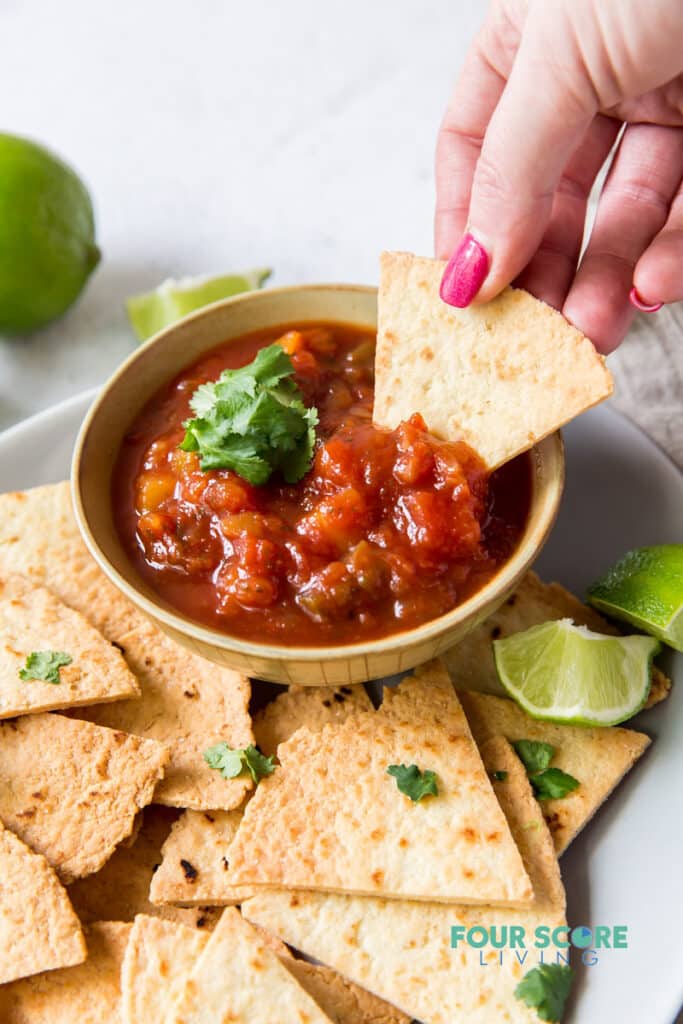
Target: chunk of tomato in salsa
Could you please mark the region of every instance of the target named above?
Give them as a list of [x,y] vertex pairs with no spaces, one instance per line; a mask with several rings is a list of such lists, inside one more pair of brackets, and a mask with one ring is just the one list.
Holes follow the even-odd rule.
[[[390,431],[372,426],[374,335],[345,325],[323,324],[304,328],[263,331],[218,348],[184,373],[144,409],[123,444],[114,478],[114,506],[123,542],[144,577],[170,604],[191,617],[244,638],[290,644],[318,645],[357,642],[409,628],[446,612],[481,587],[515,548],[528,512],[530,477],[526,456],[489,478],[481,460],[464,442],[443,442],[431,436],[419,414]],[[299,483],[289,486],[275,474],[265,486],[253,486],[229,470],[201,471],[197,453],[179,450],[191,395],[200,383],[215,380],[223,369],[247,364],[262,346],[277,340],[289,355],[305,401],[319,409],[318,442],[312,467]]]

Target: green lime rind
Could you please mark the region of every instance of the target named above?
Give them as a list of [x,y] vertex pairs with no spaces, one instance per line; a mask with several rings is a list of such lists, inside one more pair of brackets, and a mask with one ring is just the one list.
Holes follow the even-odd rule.
[[87,189],[73,169],[46,148],[28,139],[0,132],[0,333],[15,335],[27,334],[57,319],[74,303],[100,259],[100,252],[96,244],[93,206]]
[[610,636],[593,632],[582,626],[576,626],[569,618],[542,624],[493,642],[495,662],[501,683],[507,693],[533,718],[563,724],[604,727],[618,724],[632,717],[645,705],[650,689],[652,660],[661,646],[656,639],[644,636]]
[[238,294],[260,288],[272,272],[270,268],[260,268],[240,273],[219,276],[190,278],[177,281],[173,279],[166,280],[155,290],[130,297],[125,303],[129,319],[137,338],[143,341],[185,316],[213,302],[228,298]]
[[613,618],[623,620],[657,638],[677,650],[683,652],[683,544],[668,544],[641,548],[627,553],[608,573],[593,584],[588,591],[588,603]]

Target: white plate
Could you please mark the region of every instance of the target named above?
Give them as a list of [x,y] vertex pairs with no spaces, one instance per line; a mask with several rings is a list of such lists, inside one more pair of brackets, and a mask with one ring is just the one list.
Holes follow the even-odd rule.
[[[683,1001],[683,953],[679,917],[683,910],[683,656],[669,654],[663,665],[679,681],[670,698],[656,710],[641,715],[637,724],[656,740],[649,751],[563,858],[562,871],[568,894],[571,925],[628,925],[629,949],[603,952],[597,965],[580,969],[568,1021],[574,1024],[671,1024]],[[585,415],[566,430],[567,488],[559,521],[537,567],[544,579],[557,579],[580,595],[591,581],[630,547],[669,541],[683,542],[683,477],[659,449],[627,421],[603,407]],[[94,393],[90,392],[58,405],[0,435],[0,490],[18,489],[56,481],[68,475],[70,455],[76,432]]]

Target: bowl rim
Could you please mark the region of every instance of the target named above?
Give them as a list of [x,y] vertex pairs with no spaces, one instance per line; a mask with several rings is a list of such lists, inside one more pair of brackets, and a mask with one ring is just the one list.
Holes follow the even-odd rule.
[[261,297],[318,291],[343,291],[376,296],[377,288],[370,285],[342,283],[315,283],[288,285],[246,292],[206,305],[162,329],[132,351],[101,387],[82,422],[74,447],[71,463],[70,486],[75,516],[83,540],[99,567],[123,595],[146,614],[176,634],[187,635],[196,642],[248,657],[273,661],[317,662],[323,657],[329,661],[387,654],[406,645],[415,646],[446,633],[460,621],[474,617],[489,604],[494,591],[504,596],[530,567],[540,552],[556,520],[565,483],[564,445],[560,429],[530,448],[529,455],[553,449],[559,464],[559,472],[550,482],[544,503],[546,512],[530,536],[525,536],[513,554],[483,586],[463,602],[443,614],[420,625],[371,640],[326,646],[288,646],[250,641],[202,624],[168,608],[162,602],[151,599],[120,573],[101,548],[89,522],[81,492],[81,463],[89,434],[102,406],[112,391],[145,351],[163,343],[167,335],[220,309]]

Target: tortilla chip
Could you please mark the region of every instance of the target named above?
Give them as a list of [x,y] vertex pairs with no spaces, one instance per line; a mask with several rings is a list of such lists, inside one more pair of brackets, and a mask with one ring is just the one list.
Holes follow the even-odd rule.
[[74,912],[66,892],[45,859],[32,851],[16,836],[0,823],[0,985],[30,975],[80,963],[85,959],[86,949],[79,921]]
[[285,965],[293,958],[293,954],[289,947],[276,936],[272,933],[264,929],[257,925],[251,925],[261,938],[265,945],[279,957]]
[[140,623],[140,613],[106,578],[92,558],[81,538],[73,513],[69,483],[65,482],[0,495],[0,574],[21,574],[35,584],[45,586],[70,607],[79,612],[111,642]]
[[[533,898],[530,883],[445,668],[435,661],[419,669],[397,687],[385,689],[381,710],[357,714],[314,733],[303,727],[277,749],[281,765],[259,785],[247,808],[229,853],[232,882],[453,902],[496,902],[521,905]],[[386,771],[391,764],[414,765],[437,772],[439,796],[412,803]]]
[[79,965],[37,975],[0,988],[0,1019],[3,1024],[120,1024],[120,972],[131,925],[118,922],[99,922],[86,929],[88,959]]
[[179,904],[186,907],[207,904],[214,906],[238,904],[254,891],[251,887],[233,885],[230,880],[229,865],[227,856],[228,848],[235,836],[242,814],[241,810],[203,812],[187,811],[174,823],[162,849],[162,861],[152,879],[149,897],[154,904]]
[[332,1024],[410,1024],[411,1018],[381,999],[345,978],[337,972],[326,966],[315,964],[299,959],[289,957],[282,961],[288,970],[328,1016]]
[[121,971],[121,1024],[161,1024],[182,993],[190,973],[208,940],[207,935],[177,923],[139,914],[133,924]]
[[217,1021],[238,1021],[242,1024],[330,1024],[329,1019],[299,985],[257,933],[234,908],[227,908],[192,970],[177,1004],[165,1019],[167,1024],[213,1024]]
[[[496,612],[469,633],[455,646],[442,655],[457,690],[472,690],[506,696],[496,670],[491,640],[525,630],[548,621],[570,618],[578,625],[584,625],[595,632],[618,636],[620,631],[592,608],[586,605],[558,583],[543,583],[534,572],[529,572],[524,576],[517,589]],[[672,684],[661,670],[653,665],[651,689],[647,707],[667,697]]]
[[163,779],[154,793],[154,803],[199,809],[230,809],[240,805],[253,785],[248,777],[225,779],[205,762],[202,752],[221,740],[238,749],[254,742],[248,710],[250,686],[246,677],[201,658],[180,647],[148,622],[131,632],[120,637],[126,660],[142,684],[142,699],[80,710],[73,714],[79,718],[163,742],[170,750],[170,760]]
[[[254,892],[251,887],[232,885],[226,852],[235,835],[242,816],[242,811],[223,811],[200,812],[190,810],[185,812],[174,824],[162,850],[163,860],[152,881],[150,899],[156,904],[175,903],[186,907],[199,904],[224,905],[238,904]],[[320,729],[326,722],[340,721],[357,711],[372,710],[372,704],[363,686],[337,687],[293,687],[281,694],[254,717],[253,727],[257,745],[265,755],[274,755],[279,745],[304,724],[311,730]]]
[[257,746],[265,755],[275,755],[278,746],[287,739],[299,728],[304,725],[313,731],[332,721],[341,721],[357,711],[371,711],[373,706],[363,685],[334,687],[291,687],[254,716],[253,728]]
[[168,758],[168,752],[160,743],[45,712],[0,723],[0,819],[34,850],[42,854],[65,883],[98,870],[111,855],[117,844],[131,832],[139,809],[149,803]]
[[[109,643],[80,615],[64,604],[45,588],[32,586],[24,577],[10,576],[0,581],[0,718],[79,705],[101,703],[139,696],[140,688],[119,651]],[[41,680],[23,680],[19,674],[31,653],[37,651],[58,651],[71,655],[72,663],[59,669],[59,684]]]
[[551,833],[558,856],[560,856],[650,744],[649,736],[620,727],[595,728],[558,725],[533,719],[512,700],[489,695],[461,692],[459,696],[477,744],[481,745],[494,736],[501,735],[512,741],[527,739],[548,743],[556,749],[551,765],[571,774],[581,785],[561,799],[542,800],[540,806]]
[[161,862],[161,849],[177,816],[177,811],[166,807],[151,805],[144,810],[141,827],[134,842],[123,841],[116,849],[111,857],[98,872],[76,881],[69,886],[69,895],[80,919],[86,923],[102,919],[107,916],[123,921],[133,921],[138,914],[161,917],[207,931],[215,925],[220,913],[212,907],[202,906],[188,909],[172,906],[164,907],[156,906],[149,901],[150,885]]
[[180,647],[149,622],[103,575],[86,549],[73,516],[68,482],[25,491],[0,495],[0,573],[16,572],[44,585],[84,617],[112,643],[124,647],[127,663],[140,682],[142,698],[84,712],[77,716],[144,737],[160,740],[170,748],[171,761],[154,797],[155,802],[181,807],[230,809],[240,804],[251,785],[246,779],[224,780],[203,761],[202,751],[219,739],[241,748],[253,741],[248,710],[250,687],[247,679],[234,671],[216,666]]
[[[188,810],[174,823],[162,851],[163,859],[152,880],[150,899],[156,904],[177,904],[187,907],[201,904],[224,905],[238,904],[254,892],[251,887],[232,885],[226,853],[235,835],[243,813],[239,810],[202,812]],[[373,710],[370,700],[363,686],[313,688],[293,687],[280,695],[255,716],[253,725],[257,746],[267,755],[274,755],[278,746],[303,724],[313,731],[330,721],[340,721],[359,710]]]
[[508,287],[490,303],[456,310],[439,299],[439,287],[446,263],[402,253],[382,253],[379,291],[374,420],[381,426],[393,428],[413,414],[420,413],[433,433],[448,440],[465,440],[492,470],[529,448],[590,407],[607,398],[614,390],[611,375],[591,342],[554,309],[524,291]]
[[[530,908],[472,907],[312,893],[263,890],[242,905],[245,917],[273,931],[292,946],[317,959],[426,1024],[453,1024],[454,1020],[474,1024],[539,1024],[537,1014],[514,997],[514,990],[524,974],[538,963],[538,953],[533,947],[533,930],[542,924],[552,929],[564,923],[565,901],[554,847],[519,759],[506,741],[500,737],[485,744],[482,753],[487,770],[508,771],[507,779],[493,784],[533,885],[535,900]],[[488,946],[475,950],[461,941],[455,950],[450,947],[451,926],[498,928],[517,926],[525,928],[527,957],[522,966],[509,949],[498,964],[499,951]],[[552,944],[543,952],[546,963],[555,962],[556,950]]]

